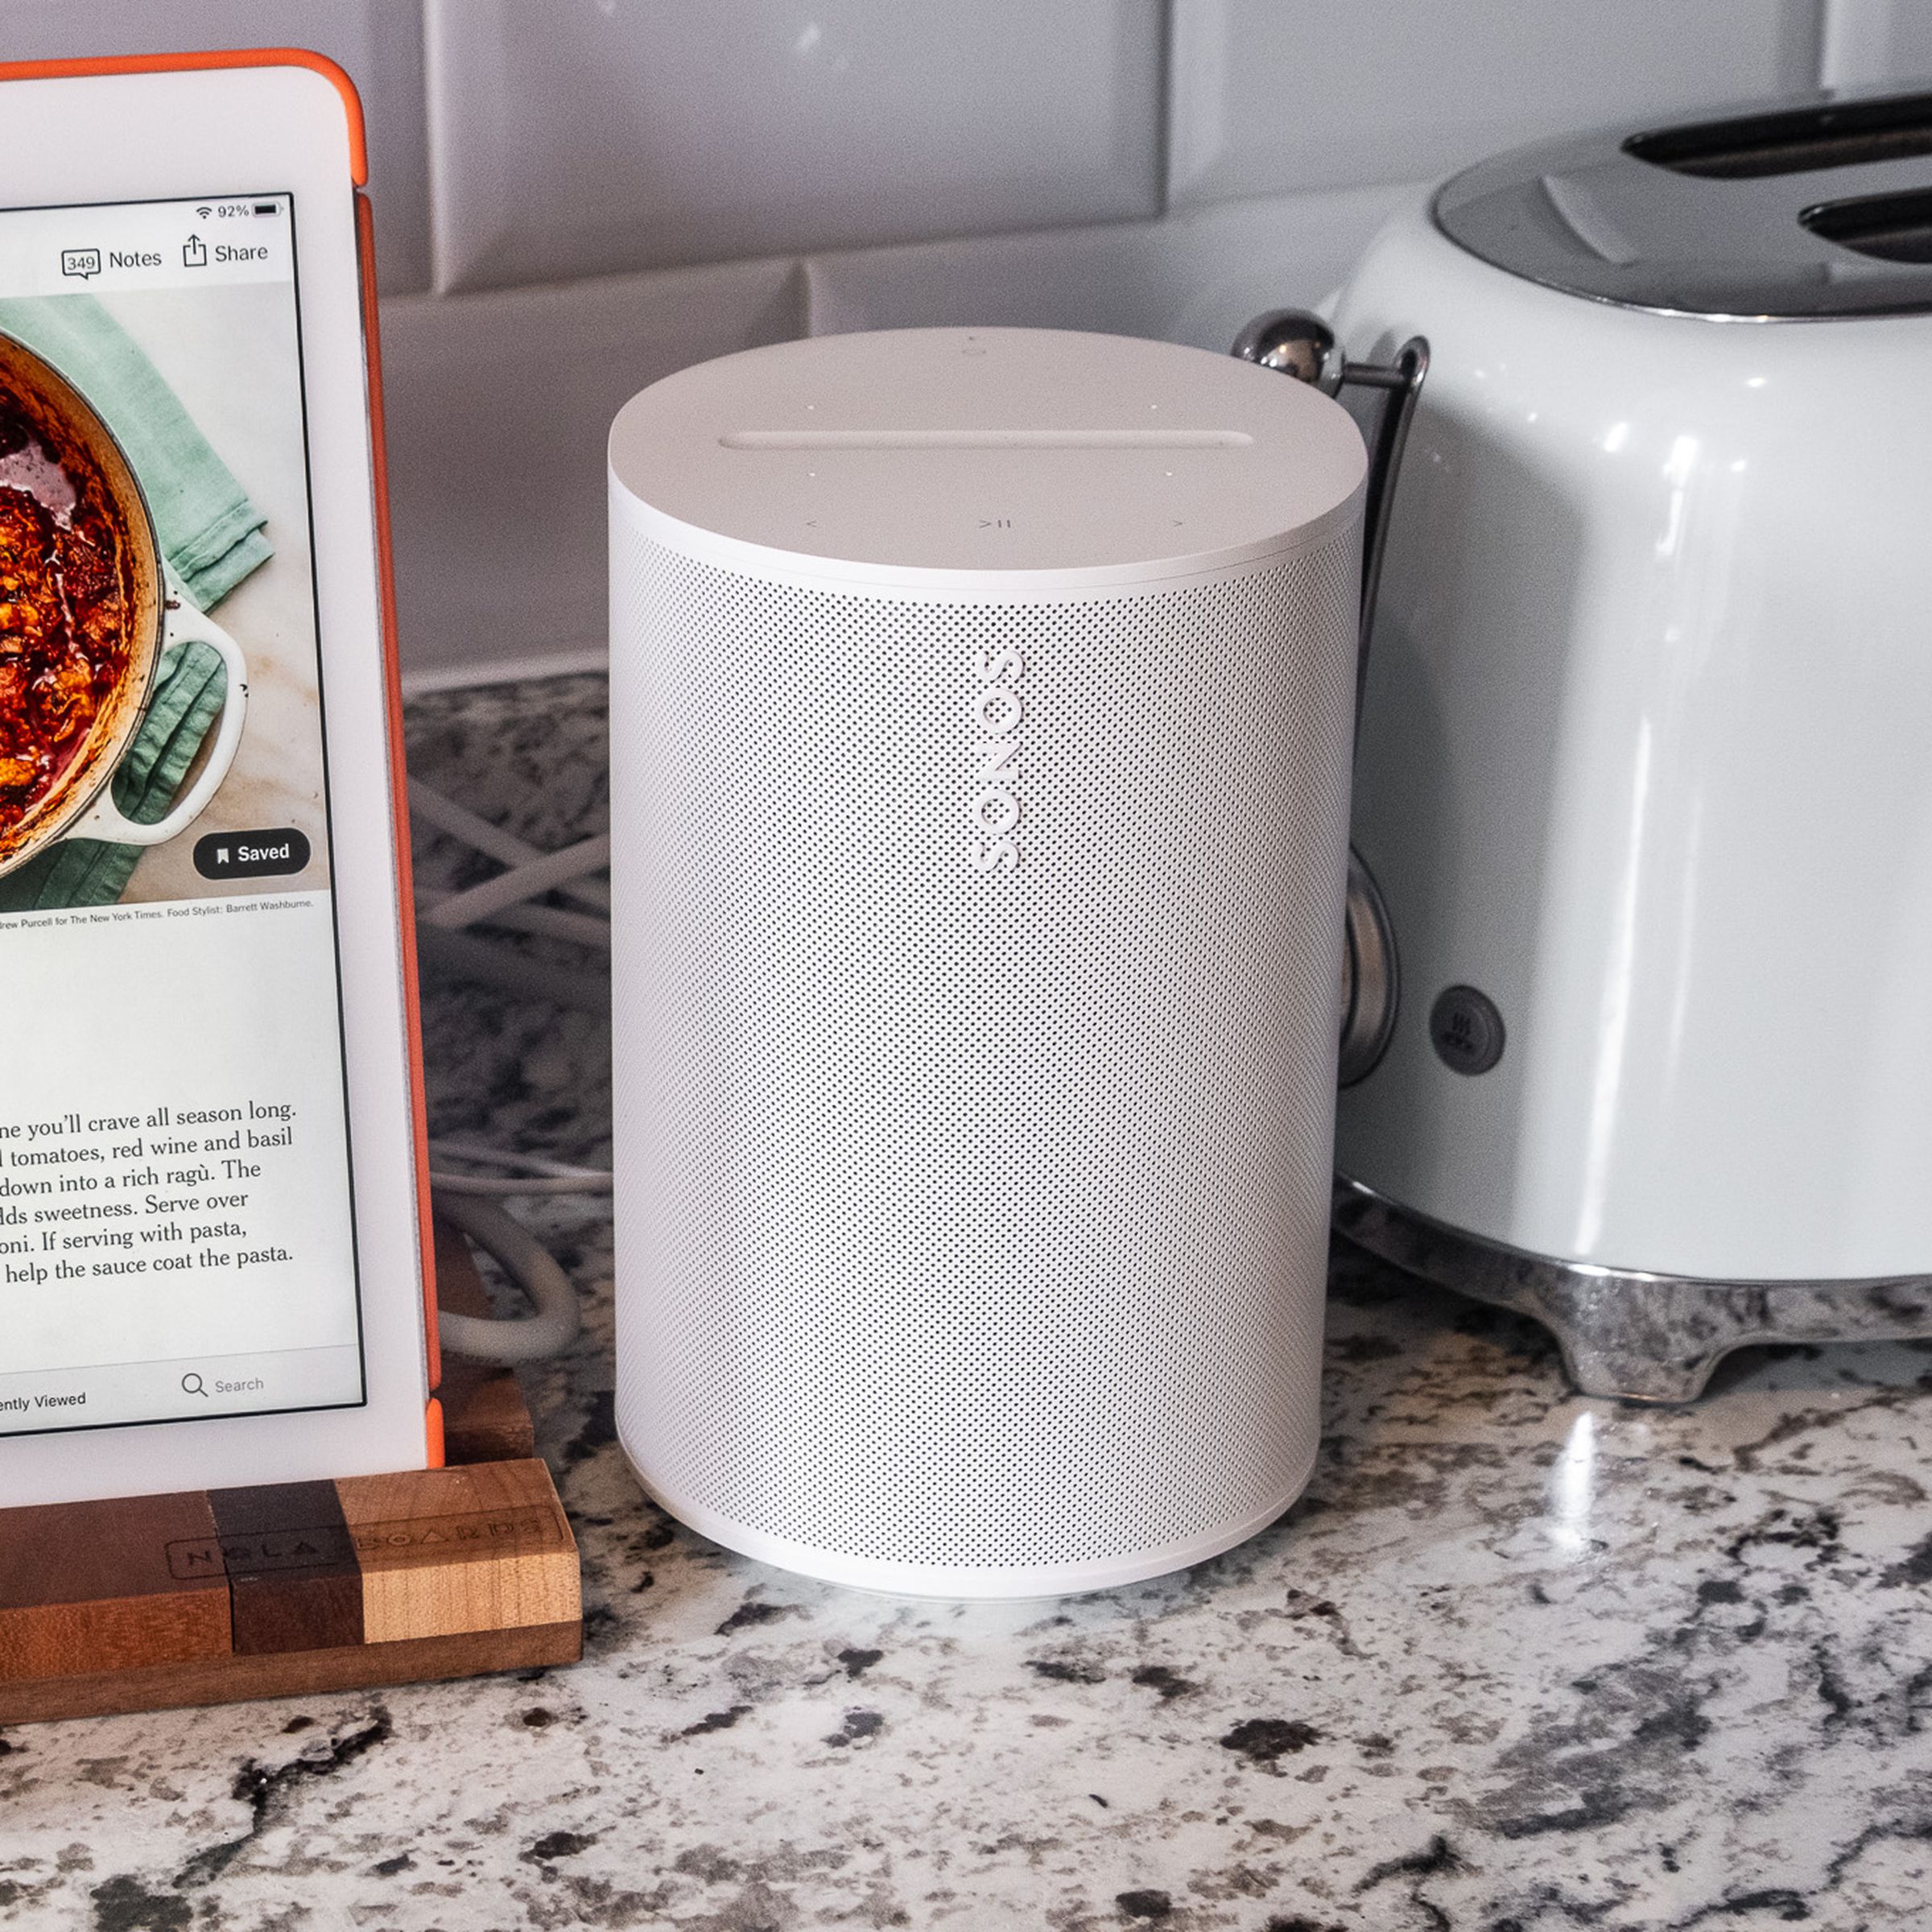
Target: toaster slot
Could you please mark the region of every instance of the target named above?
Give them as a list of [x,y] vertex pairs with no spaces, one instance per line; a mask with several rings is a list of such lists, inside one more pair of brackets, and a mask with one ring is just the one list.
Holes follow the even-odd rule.
[[1813,233],[1865,255],[1891,262],[1932,265],[1932,188],[1859,197],[1819,204],[1802,211],[1799,221]]
[[1622,143],[1624,151],[1646,163],[1682,174],[1719,179],[1750,179],[1880,163],[1932,154],[1932,94],[1916,94],[1831,104],[1682,126],[1631,136]]

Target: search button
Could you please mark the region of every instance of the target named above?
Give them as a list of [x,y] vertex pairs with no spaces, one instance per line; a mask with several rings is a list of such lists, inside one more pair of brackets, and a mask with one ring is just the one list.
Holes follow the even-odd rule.
[[197,1372],[188,1372],[181,1377],[181,1387],[184,1393],[196,1394],[207,1398],[208,1393],[206,1389],[201,1374]]

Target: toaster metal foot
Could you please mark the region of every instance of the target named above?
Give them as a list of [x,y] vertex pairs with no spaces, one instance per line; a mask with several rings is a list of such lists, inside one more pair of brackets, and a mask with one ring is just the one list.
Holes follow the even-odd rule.
[[1433,1282],[1532,1317],[1552,1331],[1571,1381],[1585,1394],[1658,1403],[1686,1402],[1700,1395],[1719,1360],[1735,1349],[1752,1344],[1918,1339],[1932,1336],[1932,1275],[1831,1281],[1724,1281],[1674,1277],[1567,1263],[1483,1240],[1392,1203],[1360,1183],[1338,1175],[1332,1202],[1334,1227],[1368,1252]]

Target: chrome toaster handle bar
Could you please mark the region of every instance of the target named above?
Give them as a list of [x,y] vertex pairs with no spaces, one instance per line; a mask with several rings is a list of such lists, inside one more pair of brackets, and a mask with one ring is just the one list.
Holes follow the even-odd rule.
[[1312,312],[1281,308],[1257,316],[1240,332],[1231,349],[1235,356],[1304,381],[1333,398],[1345,386],[1382,390],[1386,395],[1373,431],[1364,514],[1360,632],[1356,678],[1356,728],[1359,732],[1371,633],[1393,495],[1414,408],[1429,366],[1429,344],[1419,335],[1403,343],[1389,365],[1349,361],[1341,351],[1330,324]]

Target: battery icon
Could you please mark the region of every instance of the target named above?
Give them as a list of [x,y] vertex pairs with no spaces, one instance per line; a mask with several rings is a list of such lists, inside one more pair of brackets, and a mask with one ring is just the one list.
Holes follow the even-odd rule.
[[270,202],[264,202],[254,204],[253,213],[257,216],[271,215],[279,212],[276,203]]

